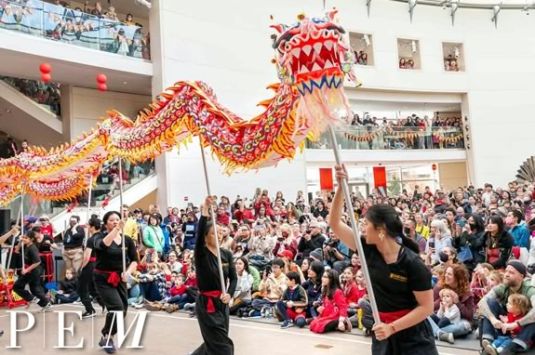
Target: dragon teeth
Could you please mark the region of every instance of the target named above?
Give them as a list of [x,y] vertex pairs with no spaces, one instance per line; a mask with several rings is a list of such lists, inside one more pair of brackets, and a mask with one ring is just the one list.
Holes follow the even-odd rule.
[[325,47],[329,50],[331,50],[333,47],[334,42],[332,41],[325,41]]
[[309,45],[304,45],[306,46],[303,46],[302,50],[304,51],[307,56],[311,54],[310,53],[312,49],[313,48]]
[[314,51],[318,53],[320,52],[322,47],[322,43],[320,42],[318,42],[313,45]]
[[308,73],[309,71],[307,67],[303,64],[301,67],[300,73]]
[[299,58],[300,53],[300,49],[298,48],[296,48],[292,50],[291,53],[295,58]]
[[313,66],[312,71],[317,71],[322,70],[321,66],[316,62],[315,62]]
[[327,60],[325,64],[325,69],[331,68],[334,67],[333,63],[329,60]]

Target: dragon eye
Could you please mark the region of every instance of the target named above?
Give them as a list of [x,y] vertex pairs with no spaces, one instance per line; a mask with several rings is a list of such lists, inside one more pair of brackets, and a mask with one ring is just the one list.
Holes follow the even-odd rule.
[[324,20],[320,18],[315,17],[311,19],[313,20],[312,21],[317,24],[325,22]]

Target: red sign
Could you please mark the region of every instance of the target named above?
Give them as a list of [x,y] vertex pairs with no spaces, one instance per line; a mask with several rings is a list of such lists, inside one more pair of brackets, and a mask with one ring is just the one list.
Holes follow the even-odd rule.
[[375,188],[378,188],[383,187],[385,190],[387,186],[386,169],[384,166],[380,166],[376,167],[373,167],[374,185]]
[[319,169],[320,175],[320,188],[323,192],[325,190],[332,191],[334,187],[333,181],[333,177],[332,168],[321,168]]

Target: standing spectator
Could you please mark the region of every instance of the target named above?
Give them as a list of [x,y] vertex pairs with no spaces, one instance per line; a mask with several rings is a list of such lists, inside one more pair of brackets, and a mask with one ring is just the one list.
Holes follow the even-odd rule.
[[158,257],[160,258],[162,254],[163,250],[164,237],[163,232],[160,226],[160,218],[161,218],[159,214],[153,213],[155,214],[150,215],[148,225],[144,228],[143,233],[143,244],[149,249],[151,249],[158,253]]
[[63,259],[65,263],[65,269],[73,269],[76,275],[78,274],[81,268],[83,261],[83,243],[85,236],[85,232],[82,226],[79,225],[80,217],[76,215],[71,215],[69,222],[69,228],[64,232],[63,241]]
[[197,222],[197,218],[192,210],[187,213],[187,220],[182,226],[182,231],[184,234],[183,244],[183,248],[186,249],[193,250],[195,245],[196,240]]
[[53,238],[54,236],[54,229],[52,224],[50,223],[49,218],[47,215],[43,215],[39,218],[40,226],[40,232],[46,237]]

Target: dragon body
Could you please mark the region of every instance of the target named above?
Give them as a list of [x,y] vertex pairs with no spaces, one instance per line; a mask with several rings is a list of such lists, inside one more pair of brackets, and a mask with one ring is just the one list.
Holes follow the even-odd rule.
[[74,143],[55,148],[50,151],[35,147],[12,158],[0,161],[0,203],[5,204],[21,193],[27,193],[36,198],[58,200],[73,198],[86,188],[104,162],[113,157],[120,157],[136,163],[154,158],[178,145],[187,143],[193,135],[199,137],[204,147],[209,147],[229,173],[238,169],[256,169],[277,164],[280,160],[293,157],[305,138],[315,139],[327,125],[337,122],[342,113],[349,109],[343,87],[345,77],[355,80],[351,72],[352,59],[344,30],[335,21],[336,9],[321,18],[309,18],[301,14],[296,24],[289,26],[278,24],[271,27],[277,32],[272,36],[275,53],[274,61],[280,82],[269,86],[274,92],[274,97],[259,104],[266,108],[260,115],[248,120],[241,119],[219,103],[212,89],[206,83],[180,81],[164,91],[133,121],[114,110],[109,112],[107,117],[98,127]]

